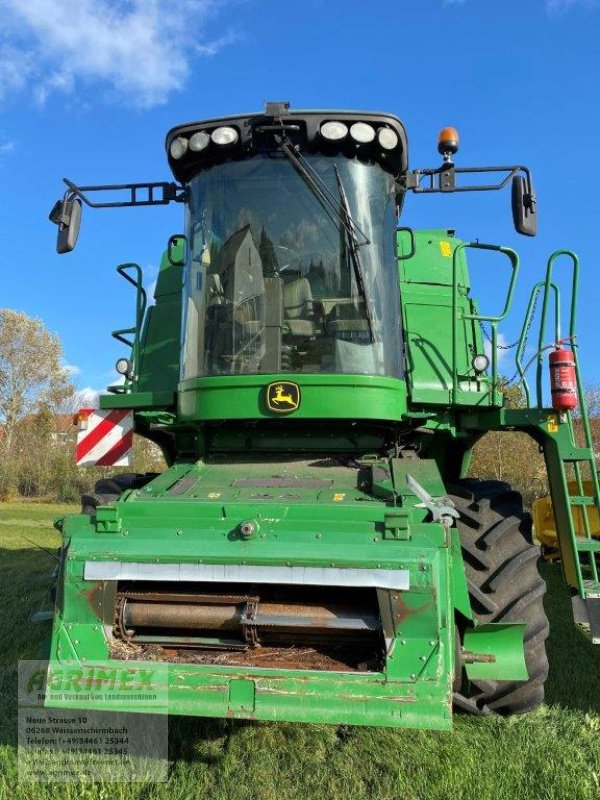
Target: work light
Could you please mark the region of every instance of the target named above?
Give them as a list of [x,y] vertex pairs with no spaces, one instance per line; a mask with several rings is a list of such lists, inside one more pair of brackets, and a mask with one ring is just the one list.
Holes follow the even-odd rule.
[[171,142],[170,149],[170,153],[172,158],[177,160],[181,159],[186,152],[188,148],[188,140],[183,137],[177,137]]
[[133,368],[132,362],[127,358],[119,358],[116,363],[115,367],[117,372],[127,378],[132,374]]
[[350,128],[350,135],[356,142],[362,144],[372,142],[375,137],[375,129],[370,125],[363,122],[356,122]]
[[490,362],[489,358],[484,354],[476,354],[473,358],[471,363],[474,370],[478,373],[483,373],[488,369]]
[[227,126],[217,127],[212,133],[211,138],[213,142],[219,145],[224,145],[235,144],[239,138],[239,134],[235,128]]
[[191,151],[198,152],[203,150],[207,147],[210,142],[210,135],[205,131],[199,131],[191,136],[189,140],[189,148]]
[[320,129],[321,135],[326,139],[332,141],[337,141],[342,139],[348,135],[348,128],[344,123],[337,121],[330,121],[323,124]]
[[378,139],[380,146],[386,150],[393,150],[398,144],[399,140],[397,134],[390,128],[383,127],[379,130],[378,135]]

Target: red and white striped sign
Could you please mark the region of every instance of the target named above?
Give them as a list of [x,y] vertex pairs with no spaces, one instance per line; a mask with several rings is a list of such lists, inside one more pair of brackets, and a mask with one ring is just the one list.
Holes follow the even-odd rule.
[[80,466],[129,466],[133,439],[133,412],[129,409],[100,410],[96,409],[82,409],[76,417],[79,427],[76,450],[76,464]]

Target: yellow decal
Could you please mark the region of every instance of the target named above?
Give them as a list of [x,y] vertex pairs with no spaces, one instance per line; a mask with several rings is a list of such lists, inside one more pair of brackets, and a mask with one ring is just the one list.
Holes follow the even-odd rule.
[[221,495],[221,493],[219,492],[212,492],[208,494],[208,498],[211,499],[218,499]]
[[449,242],[444,240],[439,242],[440,246],[441,253],[443,257],[452,257],[452,250],[451,246]]
[[333,497],[333,502],[338,502],[343,501],[345,497],[345,493],[335,493]]
[[556,415],[549,415],[547,422],[548,432],[553,433],[558,432],[559,428],[558,423],[558,419]]
[[288,413],[297,410],[300,404],[300,387],[295,383],[288,381],[281,381],[268,385],[266,393],[267,406],[269,410],[278,413]]

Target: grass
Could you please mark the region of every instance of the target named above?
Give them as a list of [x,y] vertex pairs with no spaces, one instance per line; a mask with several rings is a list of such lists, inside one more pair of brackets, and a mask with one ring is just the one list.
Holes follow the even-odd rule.
[[557,566],[542,566],[548,584],[547,607],[552,629],[549,650],[551,668],[546,705],[531,715],[506,719],[456,717],[453,731],[448,733],[307,725],[244,723],[234,721],[172,718],[169,727],[169,777],[166,783],[124,784],[18,784],[16,737],[16,664],[20,658],[37,658],[44,631],[28,622],[43,600],[53,560],[31,542],[51,549],[59,543],[50,521],[69,507],[44,504],[0,504],[0,585],[2,589],[0,627],[0,799],[107,800],[202,800],[363,800],[472,800],[534,800],[600,799],[600,651],[575,632],[570,617],[570,605]]

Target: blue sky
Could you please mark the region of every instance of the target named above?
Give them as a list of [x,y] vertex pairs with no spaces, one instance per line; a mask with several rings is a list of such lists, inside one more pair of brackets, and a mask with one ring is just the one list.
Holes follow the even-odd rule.
[[[180,207],[94,211],[86,209],[78,249],[60,258],[53,249],[56,229],[46,219],[65,175],[83,184],[170,179],[163,147],[166,130],[178,123],[262,108],[267,99],[289,99],[296,108],[340,108],[388,111],[401,116],[408,130],[410,167],[437,166],[436,137],[440,128],[451,123],[459,129],[462,147],[456,161],[461,165],[526,163],[534,172],[539,203],[540,232],[535,241],[516,235],[511,226],[509,192],[407,198],[402,222],[413,227],[451,227],[464,239],[505,244],[517,248],[523,259],[520,286],[511,321],[504,328],[505,341],[516,339],[529,287],[541,276],[547,256],[558,247],[574,248],[583,261],[579,326],[582,364],[588,381],[600,382],[598,314],[600,307],[600,212],[597,199],[600,171],[596,135],[600,135],[600,0],[419,0],[390,3],[328,0],[178,0],[0,0],[0,179],[4,188],[0,249],[3,273],[1,305],[37,316],[60,335],[75,383],[84,391],[101,389],[114,378],[114,361],[124,350],[110,338],[110,330],[132,324],[133,292],[114,272],[118,262],[137,261],[152,284],[168,236],[181,230]],[[490,258],[477,261],[475,285],[484,296],[482,312],[499,312],[507,279],[503,264]],[[504,372],[513,372],[507,357]]]

